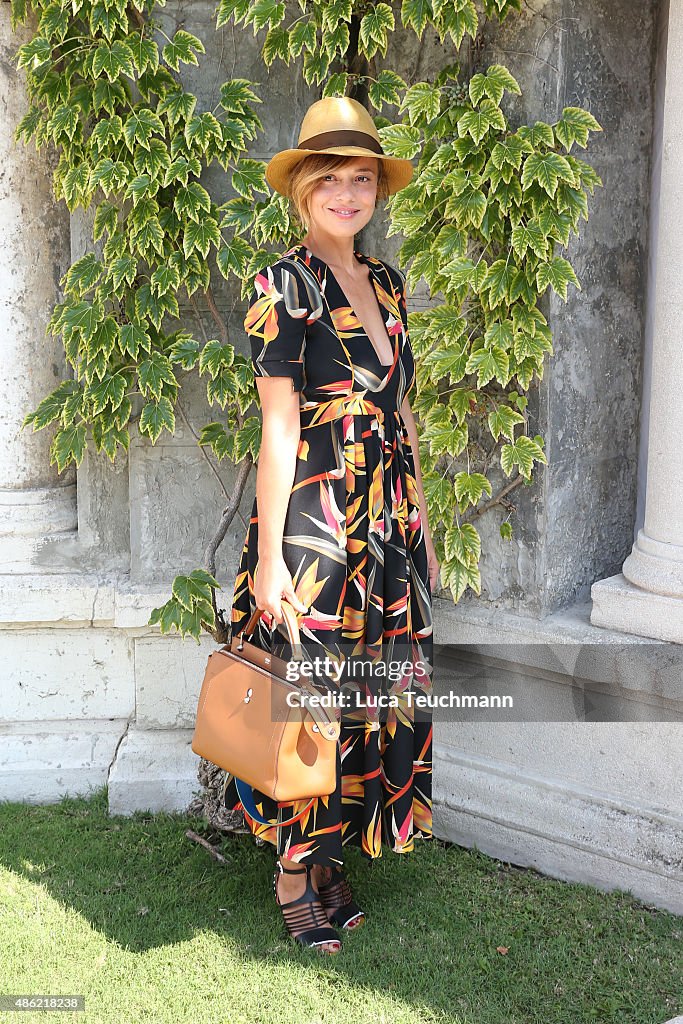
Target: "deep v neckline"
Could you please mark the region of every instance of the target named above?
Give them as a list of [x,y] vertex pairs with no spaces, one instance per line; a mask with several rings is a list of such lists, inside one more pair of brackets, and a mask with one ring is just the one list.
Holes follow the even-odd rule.
[[380,366],[388,372],[394,366],[396,359],[397,335],[390,335],[385,321],[384,312],[377,289],[377,280],[374,270],[363,253],[354,250],[354,256],[364,265],[368,266],[370,279],[380,315],[386,335],[390,343],[393,355],[391,363],[387,364],[383,363],[367,330],[349,301],[332,268],[323,260],[312,252],[304,242],[298,247],[305,251],[305,255],[322,264],[333,279],[342,296],[351,314],[359,324]]

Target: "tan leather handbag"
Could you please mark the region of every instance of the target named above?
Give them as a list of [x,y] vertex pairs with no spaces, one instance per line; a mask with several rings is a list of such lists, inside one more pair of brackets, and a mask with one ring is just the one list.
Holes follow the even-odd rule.
[[[262,610],[257,608],[242,632],[209,656],[198,704],[196,721],[191,747],[194,752],[234,775],[237,782],[247,783],[278,802],[332,794],[336,787],[337,741],[340,735],[340,710],[320,704],[320,697],[328,691],[314,686],[310,677],[300,671],[295,682],[286,679],[288,662],[246,640],[258,623]],[[290,662],[303,660],[296,611],[284,598],[281,603],[292,652]],[[258,819],[276,825],[288,824],[302,816],[307,807],[293,818],[278,822],[262,818],[255,809],[251,795],[238,785],[238,791],[246,810]],[[287,702],[287,695],[300,694],[292,707]]]

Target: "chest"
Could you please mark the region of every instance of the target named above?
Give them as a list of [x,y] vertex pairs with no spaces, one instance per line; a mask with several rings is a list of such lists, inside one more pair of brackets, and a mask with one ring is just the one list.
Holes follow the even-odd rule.
[[336,277],[328,267],[321,272],[320,281],[321,291],[336,332],[343,343],[352,342],[356,350],[366,347],[382,368],[387,369],[393,364],[395,339],[390,336],[388,329],[390,301],[384,287],[370,271],[358,277],[350,278],[342,274]]

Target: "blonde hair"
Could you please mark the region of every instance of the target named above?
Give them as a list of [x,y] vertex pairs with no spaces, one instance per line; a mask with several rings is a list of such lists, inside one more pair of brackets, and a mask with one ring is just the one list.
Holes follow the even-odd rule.
[[[329,154],[311,154],[299,162],[290,174],[290,206],[293,214],[303,227],[307,229],[310,221],[310,197],[324,175],[337,169],[358,158],[352,156]],[[388,183],[383,160],[376,158],[378,163],[377,200],[388,198]]]

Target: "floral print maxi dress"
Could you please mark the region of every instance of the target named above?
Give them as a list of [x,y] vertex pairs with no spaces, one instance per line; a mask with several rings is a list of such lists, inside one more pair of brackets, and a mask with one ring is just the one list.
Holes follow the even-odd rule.
[[[344,663],[348,656],[383,657],[386,664],[405,663],[406,650],[421,668],[399,681],[362,679],[361,689],[397,693],[407,685],[424,694],[432,694],[432,598],[412,447],[399,407],[415,382],[415,367],[408,334],[404,274],[381,260],[355,252],[357,261],[366,264],[393,349],[392,364],[384,365],[328,265],[300,243],[256,276],[244,325],[250,339],[255,376],[291,376],[293,388],[300,392],[301,431],[294,478],[283,532],[283,555],[299,598],[309,609],[297,617],[304,656]],[[373,711],[371,698],[364,709],[344,713],[337,748],[337,788],[331,795],[318,797],[303,817],[284,828],[257,822],[244,811],[231,776],[225,791],[225,806],[243,811],[251,832],[276,846],[277,854],[300,862],[341,866],[344,844],[356,845],[370,861],[382,855],[382,841],[398,854],[413,851],[415,839],[432,837],[432,724],[429,710],[401,706]],[[255,608],[253,589],[258,553],[259,512],[255,498],[235,583],[231,616],[232,635],[244,628]],[[286,627],[264,612],[250,640],[286,659],[291,652]],[[309,800],[278,802],[254,789],[257,809],[270,821],[285,820],[301,811]]]

